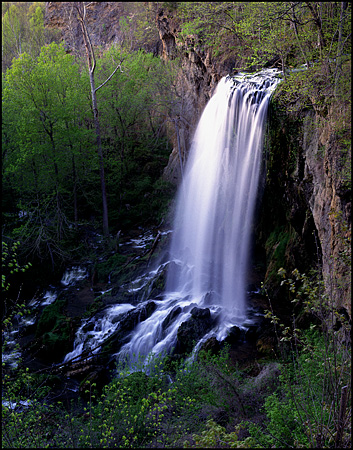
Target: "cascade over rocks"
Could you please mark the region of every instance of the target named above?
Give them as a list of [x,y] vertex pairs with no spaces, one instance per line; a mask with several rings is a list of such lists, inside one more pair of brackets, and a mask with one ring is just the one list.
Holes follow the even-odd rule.
[[[267,143],[272,156],[268,164],[268,177],[263,195],[262,208],[258,214],[259,222],[256,230],[257,246],[265,255],[264,277],[270,288],[271,299],[275,307],[287,314],[290,306],[285,304],[276,274],[279,267],[284,266],[289,270],[296,268],[305,272],[317,259],[322,265],[322,271],[328,290],[335,301],[337,308],[343,308],[351,316],[351,297],[350,268],[346,266],[340,257],[343,248],[342,237],[347,238],[351,236],[351,191],[345,184],[341,151],[334,127],[336,111],[330,110],[323,121],[322,111],[306,110],[299,114],[281,113],[277,105],[287,108],[280,96],[274,98]],[[177,86],[183,93],[182,115],[175,118],[175,124],[169,128],[169,135],[174,147],[164,172],[164,178],[176,184],[181,181],[180,154],[184,165],[188,157],[191,139],[199,119],[219,80],[227,74],[233,74],[233,68],[240,65],[234,54],[223,60],[212,55],[210,51],[199,47],[196,36],[188,36],[185,41],[180,40],[178,18],[161,8],[156,15],[155,37],[146,43],[146,50],[167,59],[181,57],[181,68]],[[127,15],[130,7],[128,2],[91,2],[87,8],[87,20],[90,27],[93,45],[105,47],[124,39],[119,23],[120,18]],[[101,309],[116,303],[129,303],[135,307],[114,321],[120,320],[120,325],[104,344],[103,349],[116,352],[127,342],[131,332],[137,324],[147,320],[157,309],[156,302],[150,301],[140,308],[133,292],[123,291],[120,287],[114,286],[110,295],[102,297]],[[191,352],[194,344],[212,328],[218,318],[212,318],[208,306],[212,305],[217,294],[209,291],[201,304],[206,308],[193,307],[190,318],[178,327],[175,355]],[[48,2],[46,6],[46,25],[60,30],[69,52],[81,51],[83,43],[77,19],[67,20],[69,15],[68,2]],[[225,341],[235,347],[245,340],[256,344],[257,349],[261,354],[271,353],[273,338],[263,324],[255,323],[245,331],[236,326],[231,327]],[[75,301],[75,293],[68,294],[68,304],[72,319],[79,316],[85,308],[94,301],[95,294],[87,287],[79,295],[85,306],[81,311]],[[161,323],[163,333],[182,312],[181,306],[174,306]],[[97,365],[92,364],[89,369],[77,368],[81,376],[90,372],[92,379],[96,380],[103,366],[108,361],[102,359]],[[150,295],[155,298],[164,290],[165,273],[161,273],[158,280],[154,281]],[[202,348],[217,352],[221,344],[214,336],[204,342]],[[70,340],[79,326],[73,319]],[[92,332],[92,324],[88,323],[83,331]],[[32,348],[40,353],[39,343]],[[52,355],[46,351],[45,356],[49,360]]]

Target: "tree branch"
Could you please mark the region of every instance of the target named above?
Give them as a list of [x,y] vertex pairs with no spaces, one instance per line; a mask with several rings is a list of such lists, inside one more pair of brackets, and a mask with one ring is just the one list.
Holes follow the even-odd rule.
[[98,87],[95,89],[95,93],[96,92],[102,87],[111,79],[118,69],[120,66],[120,72],[123,73],[122,68],[121,70],[121,65],[125,58],[123,58],[112,73],[107,79],[107,80]]

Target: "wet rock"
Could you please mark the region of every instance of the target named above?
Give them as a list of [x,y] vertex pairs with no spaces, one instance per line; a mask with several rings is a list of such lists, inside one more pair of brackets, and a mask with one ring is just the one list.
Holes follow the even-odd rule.
[[177,335],[177,342],[175,352],[181,354],[186,353],[190,353],[195,345],[211,328],[213,324],[211,317],[210,311],[208,308],[202,309],[203,308],[194,307],[191,311],[191,315],[190,319],[182,323],[178,330]]
[[87,333],[88,332],[93,331],[95,325],[94,322],[90,322],[86,324],[82,329],[83,333]]
[[165,330],[172,322],[176,316],[180,314],[182,310],[180,306],[175,306],[170,312],[167,316],[162,323],[162,329]]
[[167,272],[167,268],[164,268],[162,272],[154,279],[151,286],[151,290],[148,297],[151,298],[155,298],[164,292],[165,288]]
[[107,340],[102,347],[102,352],[107,354],[116,353],[127,341],[131,331],[135,328],[137,324],[145,320],[153,314],[157,307],[155,303],[151,301],[146,304],[134,309],[129,311],[121,317],[120,323],[118,328]]
[[203,299],[203,304],[207,306],[214,305],[219,305],[221,300],[219,294],[213,291],[206,293]]
[[138,295],[136,295],[136,292],[130,292],[120,287],[117,287],[113,288],[110,294],[105,294],[107,295],[102,296],[102,301],[106,306],[111,305],[129,303],[127,304],[137,305],[139,301]]
[[201,309],[203,308],[194,307],[191,311],[192,318],[196,319],[197,320],[203,320],[207,321],[211,319],[211,316],[209,308]]
[[230,345],[233,346],[244,340],[244,338],[245,332],[238,327],[236,326],[232,326],[234,327],[231,327],[228,333],[228,335],[224,341],[225,343]]
[[211,337],[203,343],[200,349],[200,351],[204,351],[208,353],[208,352],[212,355],[218,355],[221,349],[221,345],[219,341],[214,337]]

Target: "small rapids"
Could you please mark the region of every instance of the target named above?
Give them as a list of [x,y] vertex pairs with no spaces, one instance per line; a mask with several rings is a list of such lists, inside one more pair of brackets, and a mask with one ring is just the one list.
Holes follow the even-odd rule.
[[60,287],[56,287],[52,286],[41,295],[30,300],[27,306],[31,309],[31,314],[26,316],[16,315],[13,320],[11,331],[4,331],[2,336],[3,340],[6,344],[5,349],[2,354],[2,361],[10,366],[15,369],[18,365],[18,361],[21,356],[21,352],[18,345],[18,340],[17,338],[20,333],[20,330],[35,324],[39,313],[43,308],[55,302],[58,296],[59,289],[67,289],[68,286],[73,286],[78,281],[86,278],[88,274],[86,267],[74,266],[65,270],[60,283]]

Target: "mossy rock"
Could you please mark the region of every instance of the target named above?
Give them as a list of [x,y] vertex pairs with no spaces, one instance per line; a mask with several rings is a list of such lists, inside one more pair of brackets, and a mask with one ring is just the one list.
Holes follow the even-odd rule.
[[67,319],[62,312],[63,309],[66,305],[67,299],[59,296],[53,303],[45,307],[39,319],[37,326],[35,336],[39,337],[43,336],[46,332],[50,332],[57,327],[58,322]]
[[281,227],[276,227],[274,231],[270,235],[266,241],[265,246],[267,257],[267,271],[265,277],[265,282],[268,283],[278,282],[279,278],[277,274],[279,269],[288,265],[288,260],[290,257],[291,252],[290,251],[291,242],[295,239],[296,234],[293,229],[288,229],[283,226]]
[[84,318],[88,318],[93,316],[105,305],[103,300],[102,297],[104,296],[100,296],[95,299],[95,300],[88,308],[82,317]]
[[100,282],[107,282],[110,275],[117,273],[117,272],[127,260],[127,256],[118,253],[111,256],[106,260],[96,264],[94,269],[96,277],[95,281]]
[[74,327],[74,321],[62,313],[63,309],[67,303],[67,298],[59,296],[56,301],[44,309],[38,322],[35,334],[41,344],[40,351],[39,349],[40,356],[54,362],[59,361],[72,349],[72,342],[73,336],[72,331]]
[[42,337],[42,343],[44,347],[41,352],[41,355],[54,361],[60,361],[71,349],[69,335],[70,337],[70,325],[66,322],[63,321],[58,323],[58,327],[51,332],[45,333]]

